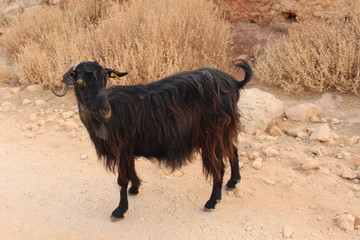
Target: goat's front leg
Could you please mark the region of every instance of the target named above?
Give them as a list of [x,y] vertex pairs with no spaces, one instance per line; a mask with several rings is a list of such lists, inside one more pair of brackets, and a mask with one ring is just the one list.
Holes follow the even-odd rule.
[[117,181],[119,185],[120,191],[120,201],[118,207],[112,212],[111,219],[114,221],[120,220],[124,218],[124,214],[128,209],[128,198],[127,194],[128,180],[127,181],[121,180],[120,176],[119,176]]

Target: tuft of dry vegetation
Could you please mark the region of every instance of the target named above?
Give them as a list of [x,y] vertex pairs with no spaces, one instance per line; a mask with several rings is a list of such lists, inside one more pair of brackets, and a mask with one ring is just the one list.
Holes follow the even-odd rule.
[[263,51],[256,54],[256,72],[259,79],[264,82],[281,87],[290,93],[299,93],[308,90],[316,92],[323,92],[328,90],[360,94],[360,16],[360,3],[354,1],[351,8],[345,16],[337,16],[322,22],[310,23],[300,23],[290,29],[288,35],[284,35],[279,40],[268,45]]
[[91,1],[81,1],[77,4],[64,9],[49,7],[37,11],[33,11],[22,15],[6,31],[2,43],[17,69],[16,73],[21,83],[25,85],[37,83],[44,86],[57,85],[66,68],[71,62],[91,59],[99,61],[103,65],[122,71],[128,71],[127,84],[152,81],[173,73],[205,66],[211,66],[221,68],[225,70],[229,67],[232,37],[231,26],[226,22],[223,12],[210,0],[162,0],[154,1],[144,0],[122,1]]

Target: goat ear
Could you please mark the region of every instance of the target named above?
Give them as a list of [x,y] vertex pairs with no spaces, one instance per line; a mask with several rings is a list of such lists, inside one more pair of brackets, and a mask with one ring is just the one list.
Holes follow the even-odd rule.
[[62,82],[69,85],[74,85],[75,81],[75,72],[73,70],[69,70],[71,71],[66,72],[63,77]]
[[127,72],[119,72],[115,70],[109,68],[105,68],[106,72],[107,72],[107,76],[110,78],[115,78],[120,79],[120,77],[127,75]]

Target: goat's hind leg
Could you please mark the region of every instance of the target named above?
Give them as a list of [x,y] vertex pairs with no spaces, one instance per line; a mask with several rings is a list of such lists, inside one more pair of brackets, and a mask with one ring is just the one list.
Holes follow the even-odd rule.
[[130,176],[131,186],[128,191],[130,195],[137,195],[139,193],[139,189],[141,182],[137,175],[134,168],[134,171],[131,175],[130,173]]
[[235,188],[237,183],[241,180],[241,176],[240,173],[238,155],[238,150],[236,146],[234,144],[233,146],[233,151],[234,153],[232,158],[229,157],[229,159],[231,170],[231,176],[229,180],[226,185],[227,190],[231,190]]
[[[221,201],[222,193],[222,186],[223,182],[224,170],[225,167],[221,156],[218,156],[218,159],[215,160],[220,162],[219,163],[218,169],[210,168],[208,168],[209,173],[211,173],[213,178],[213,187],[212,192],[210,198],[206,203],[204,207],[204,211],[211,211],[215,208],[216,204],[220,202]],[[204,164],[206,164],[206,160],[207,161],[211,160],[209,158],[203,155],[203,160]],[[205,166],[205,168],[210,167],[206,165]]]

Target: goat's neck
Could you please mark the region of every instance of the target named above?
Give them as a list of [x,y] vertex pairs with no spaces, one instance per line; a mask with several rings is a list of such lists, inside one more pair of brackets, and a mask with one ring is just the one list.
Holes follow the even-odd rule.
[[104,124],[97,121],[92,112],[85,105],[80,102],[78,102],[79,114],[81,120],[85,126],[90,135],[92,139],[95,137],[105,140],[107,140],[108,136],[108,132]]

